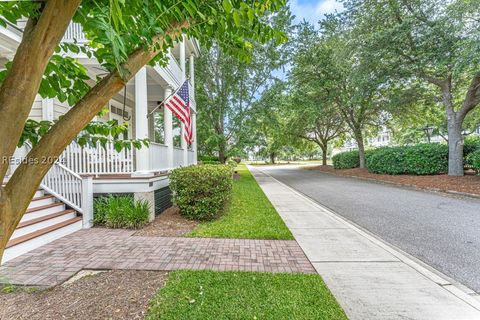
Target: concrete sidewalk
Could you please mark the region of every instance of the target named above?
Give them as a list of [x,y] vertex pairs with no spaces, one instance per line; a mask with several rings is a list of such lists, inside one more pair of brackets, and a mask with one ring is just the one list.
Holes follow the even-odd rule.
[[403,254],[356,227],[298,192],[271,177],[259,169],[249,166],[250,170],[265,193],[277,210],[316,269],[344,309],[350,319],[443,319],[447,320],[480,319],[480,302],[442,277],[417,263]]

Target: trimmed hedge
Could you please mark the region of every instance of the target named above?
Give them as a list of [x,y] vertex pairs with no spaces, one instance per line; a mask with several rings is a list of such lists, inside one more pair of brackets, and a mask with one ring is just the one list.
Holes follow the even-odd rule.
[[356,168],[360,166],[359,157],[359,152],[357,151],[347,151],[349,152],[344,152],[337,154],[334,156],[332,158],[333,165],[335,169],[345,169]]
[[107,197],[101,197],[94,200],[94,225],[102,225],[111,228],[117,228],[138,229],[146,225],[149,219],[150,206],[147,201],[135,200],[130,196],[120,196],[110,195]]
[[466,168],[470,168],[474,170],[478,173],[480,173],[480,137],[476,136],[472,137],[467,137],[464,142],[464,164]]
[[467,162],[477,173],[480,173],[480,149],[477,150],[468,154],[466,163]]
[[368,170],[374,173],[397,175],[398,174],[429,175],[446,173],[448,170],[448,146],[443,144],[419,144],[414,146],[392,147],[383,147],[370,151],[367,155],[367,164]]
[[189,219],[202,220],[210,220],[220,216],[231,197],[233,181],[232,177],[233,173],[233,167],[226,165],[199,165],[184,167],[173,170],[170,176],[170,187],[173,193],[173,203],[178,206],[182,215]]

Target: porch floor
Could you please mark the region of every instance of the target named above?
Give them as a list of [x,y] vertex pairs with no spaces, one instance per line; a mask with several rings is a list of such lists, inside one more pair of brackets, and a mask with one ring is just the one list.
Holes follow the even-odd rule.
[[134,236],[135,231],[93,228],[78,231],[18,257],[0,267],[0,282],[10,284],[49,287],[62,283],[82,269],[115,269],[148,270],[205,269],[221,271],[232,270],[249,271],[314,273],[315,271],[296,241],[274,240],[261,240],[161,237],[150,237]]

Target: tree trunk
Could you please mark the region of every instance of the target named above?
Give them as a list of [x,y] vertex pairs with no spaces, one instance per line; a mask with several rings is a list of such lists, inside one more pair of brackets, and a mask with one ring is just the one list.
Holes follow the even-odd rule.
[[326,145],[321,145],[320,148],[321,146],[322,154],[322,165],[325,166],[327,165],[327,154],[328,150]]
[[448,170],[448,175],[453,176],[464,176],[463,150],[463,145],[464,145],[462,133],[462,121],[456,120],[455,117],[448,117],[448,145],[449,149]]
[[[0,136],[2,140],[0,147],[0,157],[7,157],[13,154],[23,129],[24,124],[27,119],[38,91],[46,67],[54,51],[61,39],[80,3],[80,0],[51,0],[42,4],[41,15],[37,18],[30,18],[27,23],[19,46],[13,59],[11,68],[0,86],[0,113],[2,117],[2,124],[0,128]],[[0,180],[4,177],[8,168],[8,161],[2,161],[0,165]]]
[[[23,33],[22,40],[16,52],[10,69],[0,87],[0,112],[2,119],[2,124],[0,128],[0,135],[2,139],[0,146],[0,158],[8,159],[14,152],[38,91],[46,67],[54,51],[61,39],[80,3],[80,0],[67,1],[63,0],[50,0],[42,4],[39,17],[29,19]],[[13,189],[10,180],[5,187],[0,186],[0,260],[1,260],[7,243],[34,194],[38,184],[28,178]],[[4,178],[9,166],[9,161],[0,161],[0,183]]]
[[275,157],[276,159],[275,153],[270,153],[270,158],[271,164],[275,164]]
[[5,248],[10,236],[9,229],[9,223],[8,223],[12,216],[11,207],[9,199],[6,192],[5,188],[0,186],[0,263],[5,249]]
[[363,132],[362,134],[361,130],[356,130],[354,137],[356,141],[358,147],[359,157],[359,167],[362,168],[366,168],[365,146],[364,143],[363,136]]
[[220,163],[224,164],[226,161],[226,143],[222,140],[219,144],[219,149],[218,151],[219,155],[219,159]]

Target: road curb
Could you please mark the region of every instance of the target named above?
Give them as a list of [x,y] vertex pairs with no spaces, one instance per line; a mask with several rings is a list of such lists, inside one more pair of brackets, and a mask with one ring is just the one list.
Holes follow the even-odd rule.
[[416,258],[397,247],[388,243],[362,227],[338,214],[333,210],[311,198],[307,195],[291,187],[280,181],[261,169],[252,168],[259,171],[283,186],[287,188],[313,205],[322,210],[327,214],[342,221],[355,231],[367,239],[371,242],[387,251],[414,270],[435,283],[472,307],[480,311],[480,295],[471,289]]

